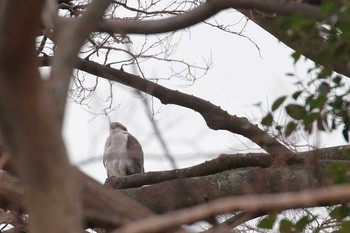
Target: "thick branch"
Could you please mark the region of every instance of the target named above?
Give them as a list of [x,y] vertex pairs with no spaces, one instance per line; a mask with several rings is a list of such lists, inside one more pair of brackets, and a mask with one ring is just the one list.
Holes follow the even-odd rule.
[[[73,69],[74,68],[79,51],[93,29],[101,19],[105,10],[110,4],[111,0],[96,0],[89,4],[88,9],[84,12],[83,16],[78,18],[74,23],[70,23],[60,30],[56,31],[57,39],[57,46],[58,48],[56,54],[53,59],[51,77],[48,83],[49,93],[53,93],[54,98],[57,111],[57,122],[61,128],[63,120],[65,106],[69,84]],[[74,38],[74,39],[67,41],[67,38]]]
[[124,189],[137,187],[158,183],[165,181],[177,179],[204,176],[222,172],[223,171],[237,168],[254,167],[258,167],[265,168],[271,166],[273,161],[273,157],[268,154],[264,153],[259,153],[255,154],[221,154],[216,158],[197,165],[191,167],[166,171],[148,172],[141,174],[137,174],[121,177],[111,177],[106,180],[106,184],[110,185],[116,189]]
[[[316,162],[307,166],[274,167],[265,169],[259,168],[250,168],[229,170],[212,175],[192,178],[173,180],[139,188],[123,190],[123,193],[158,213],[163,213],[182,208],[186,208],[203,203],[209,202],[222,197],[235,196],[246,194],[297,191],[309,188],[321,187],[329,183],[329,178],[328,174],[324,172],[329,162]],[[149,216],[151,213],[142,207],[126,199],[118,192],[112,191],[102,187],[94,181],[77,171],[76,175],[83,184],[83,204],[85,217],[91,226],[119,226],[124,223]],[[21,195],[21,186],[16,180],[7,178],[6,173],[0,173],[0,184],[1,204],[5,204],[4,199],[13,198]]]
[[120,233],[124,232],[131,233],[150,233],[163,232],[174,227],[184,224],[192,223],[200,220],[209,218],[217,215],[239,210],[256,211],[279,211],[289,209],[315,207],[326,203],[328,204],[345,203],[350,201],[350,185],[346,185],[342,186],[322,188],[314,190],[307,190],[296,193],[295,192],[279,194],[249,195],[240,197],[224,198],[205,204],[183,210],[170,212],[171,213],[139,221],[135,223],[127,225],[113,232],[114,233]]
[[[246,154],[220,154],[218,157],[200,164],[186,168],[166,171],[153,172],[149,172],[142,174],[136,174],[123,177],[111,177],[106,180],[106,183],[116,189],[124,189],[138,187],[145,185],[149,185],[175,179],[177,179],[204,176],[222,172],[226,170],[250,167],[255,167],[266,168],[272,165],[273,159],[271,155],[264,153],[250,153]],[[350,149],[350,146],[339,146],[327,148],[319,149],[306,152],[296,153],[300,156],[307,158],[314,158],[314,160],[327,160],[332,161],[349,160],[345,153]]]
[[[328,178],[323,172],[318,172],[314,173],[309,167],[299,166],[294,166],[290,167],[276,167],[264,169],[258,168],[251,168],[231,170],[208,176],[174,180],[140,188],[125,190],[121,191],[131,198],[139,202],[158,213],[163,213],[182,208],[186,208],[203,203],[209,202],[222,197],[235,196],[246,194],[297,191],[307,188],[319,187],[323,186]],[[140,205],[127,199],[119,192],[103,187],[99,184],[79,171],[76,171],[76,176],[83,185],[83,209],[84,216],[90,227],[107,227],[111,226],[116,227],[152,215],[149,211]],[[22,193],[22,186],[16,179],[3,172],[0,175],[0,190],[2,207],[12,207],[6,205],[5,200],[17,203],[20,208]],[[317,163],[313,165],[317,168]]]
[[[104,187],[83,173],[75,169],[75,175],[81,183],[84,195],[82,195],[83,209],[84,209],[83,213],[88,225],[92,227],[117,227],[129,222],[152,215],[151,211],[124,196],[120,193],[107,187]],[[19,181],[5,172],[0,172],[0,206],[3,208],[12,208],[15,202],[17,207],[23,209],[22,203],[23,191],[23,187]],[[46,193],[45,189],[41,190],[41,192]]]
[[222,197],[235,196],[250,194],[256,194],[294,191],[298,191],[310,188],[317,188],[329,183],[329,177],[325,170],[329,163],[320,161],[310,165],[304,166],[298,165],[285,167],[255,168],[249,168],[228,170],[220,173],[206,176],[172,180],[138,188],[120,190],[121,192],[146,206],[157,213],[163,213],[178,209],[185,208],[214,200]]
[[[325,19],[326,17],[320,14],[318,9],[319,8],[308,4],[284,1],[268,0],[253,0],[249,1],[243,0],[207,0],[205,3],[186,13],[165,19],[140,21],[136,22],[133,20],[119,19],[105,20],[98,25],[97,31],[124,34],[152,34],[163,33],[183,29],[192,26],[205,20],[216,14],[222,10],[231,8],[240,9],[253,9],[286,15],[290,15],[294,13],[302,14],[303,16],[310,17],[321,20]],[[70,23],[74,22],[77,19],[60,18],[57,25],[58,29],[64,27]]]
[[53,116],[53,111],[45,91],[43,89],[41,78],[39,73],[35,48],[35,37],[40,23],[41,7],[44,1],[37,1],[33,5],[33,1],[23,0],[14,0],[4,2],[6,10],[1,11],[0,32],[0,127],[16,168],[24,187],[24,204],[30,216],[29,225],[32,232],[67,232],[79,232],[82,228],[80,195],[80,190],[69,164],[62,138]]

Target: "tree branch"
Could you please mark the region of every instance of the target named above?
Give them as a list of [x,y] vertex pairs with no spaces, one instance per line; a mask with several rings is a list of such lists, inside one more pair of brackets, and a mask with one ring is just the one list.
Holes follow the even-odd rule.
[[[166,19],[138,21],[123,19],[116,19],[104,20],[93,30],[104,32],[123,34],[154,34],[170,32],[186,28],[201,22],[213,16],[222,10],[231,8],[240,9],[254,9],[267,12],[276,13],[282,15],[290,15],[294,13],[300,14],[306,17],[311,17],[320,20],[328,19],[328,16],[321,15],[318,7],[309,4],[290,1],[266,0],[252,0],[248,1],[244,0],[209,0],[201,5],[183,14],[171,17]],[[58,21],[56,27],[61,28],[77,20],[73,18],[69,19],[62,17]],[[339,17],[339,22],[349,23],[349,21]]]
[[[185,208],[212,201],[218,198],[251,194],[256,194],[295,191],[299,191],[308,188],[315,188],[330,184],[330,177],[326,170],[330,163],[327,161],[320,161],[310,165],[299,165],[263,168],[255,168],[233,169],[207,176],[178,179],[163,182],[138,188],[127,189],[121,190],[121,192],[143,204],[156,213],[165,213],[173,210]],[[195,189],[195,192],[190,191]]]
[[[57,111],[57,122],[61,129],[63,120],[65,106],[69,84],[73,69],[77,60],[77,56],[81,47],[84,43],[93,29],[98,23],[100,21],[105,10],[109,5],[112,0],[96,0],[91,2],[87,9],[81,17],[62,28],[55,33],[57,37],[56,44],[59,49],[56,50],[56,54],[53,58],[51,76],[48,82],[48,91],[53,94]],[[68,42],[66,38],[75,38]]]
[[[84,209],[83,214],[88,226],[93,227],[117,227],[140,218],[144,218],[152,215],[152,212],[134,201],[130,200],[120,193],[106,187],[104,187],[83,173],[75,169],[74,174],[82,185],[82,190],[84,194],[82,197],[83,207]],[[23,212],[22,198],[24,194],[23,186],[19,180],[3,171],[0,174],[0,207],[8,209],[12,209],[14,203],[16,203],[16,207],[20,208]],[[46,193],[45,189],[41,190],[41,192]]]
[[244,210],[252,212],[257,211],[265,211],[269,212],[276,211],[280,211],[288,209],[314,207],[326,204],[332,204],[345,203],[350,201],[350,185],[344,185],[311,190],[307,190],[296,193],[295,192],[278,194],[250,195],[239,197],[224,198],[194,207],[172,212],[168,214],[158,216],[138,221],[132,224],[129,224],[111,233],[150,233],[163,232],[174,227],[195,222],[200,220],[209,218],[217,215],[239,210]]
[[[293,39],[292,37],[288,35],[286,31],[280,30],[279,26],[280,22],[286,19],[286,16],[277,15],[273,17],[267,17],[260,12],[248,10],[240,10],[240,12],[250,19],[265,30],[274,36],[279,40],[289,47],[295,51],[299,51],[302,55],[316,63],[319,57],[319,53],[325,45],[324,39],[320,36],[319,38],[315,38],[307,43],[305,43],[302,41]],[[350,69],[346,61],[343,56],[339,56],[334,58],[333,67],[335,71],[348,77],[350,77]]]
[[[219,198],[233,196],[256,193],[269,193],[276,192],[297,191],[309,188],[322,187],[329,184],[330,177],[325,168],[330,164],[330,160],[326,160],[307,165],[299,166],[260,168],[249,168],[229,170],[211,175],[198,177],[176,179],[144,187],[125,190],[121,191],[131,198],[143,204],[157,213],[163,213],[178,209],[185,208],[212,201]],[[77,170],[76,176],[83,185],[83,211],[85,218],[88,222],[89,226],[100,227],[116,227],[126,223],[152,215],[149,211],[143,207],[126,199],[119,193],[102,187],[95,181]],[[4,172],[0,174],[0,201],[1,206],[6,207],[6,203],[21,203],[13,198],[22,196],[21,186],[16,179],[10,177]],[[320,149],[318,155],[327,159],[330,157],[330,151],[338,151],[339,160],[344,155],[340,152],[348,148],[346,147],[330,148],[324,151]],[[305,154],[306,157],[311,154]],[[191,190],[197,190],[193,193]],[[337,161],[331,163],[337,163]]]
[[37,233],[44,232],[79,232],[82,228],[80,190],[72,173],[59,129],[54,119],[53,110],[42,84],[41,77],[38,70],[37,56],[35,48],[35,39],[40,23],[40,18],[43,0],[34,2],[26,0],[5,1],[5,10],[1,11],[0,32],[0,127],[7,145],[24,188],[24,204],[27,211],[30,215],[29,224],[30,230]]
[[296,156],[290,150],[257,126],[252,124],[244,117],[232,116],[218,106],[197,97],[169,89],[157,84],[141,78],[138,76],[127,73],[121,70],[114,69],[110,67],[104,66],[94,62],[80,59],[77,68],[91,74],[110,80],[115,81],[143,92],[151,95],[159,99],[164,104],[174,104],[188,108],[200,113],[206,122],[209,128],[216,130],[225,130],[242,135],[254,142],[263,149],[271,154],[277,161],[282,163]]
[[[218,157],[200,164],[186,168],[155,172],[147,172],[143,174],[137,174],[121,177],[111,177],[106,179],[106,183],[116,189],[125,189],[139,187],[145,185],[149,185],[171,180],[178,179],[210,175],[232,169],[254,167],[266,168],[272,165],[273,159],[271,155],[264,153],[249,153],[245,154],[220,154]],[[345,154],[350,148],[350,146],[344,145],[346,146],[340,146],[320,149],[304,152],[297,153],[300,157],[310,158],[312,157],[318,160],[342,161],[340,160],[348,161],[349,159]]]

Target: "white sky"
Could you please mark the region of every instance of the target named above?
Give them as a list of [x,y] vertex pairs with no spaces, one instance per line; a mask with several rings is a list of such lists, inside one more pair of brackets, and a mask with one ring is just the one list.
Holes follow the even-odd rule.
[[[208,100],[234,115],[241,116],[246,116],[251,119],[260,118],[263,114],[259,108],[252,106],[256,103],[262,102],[270,106],[277,97],[293,92],[291,78],[286,76],[287,72],[303,72],[306,64],[300,64],[296,70],[290,57],[292,51],[250,21],[242,32],[260,47],[260,52],[251,41],[242,37],[225,33],[203,24],[195,26],[185,32],[181,32],[182,40],[175,55],[177,58],[199,62],[204,58],[212,56],[213,66],[206,76],[198,80],[192,86],[178,85],[184,82],[159,82],[163,85]],[[177,161],[178,167],[191,166],[212,158],[222,153],[247,152],[247,148],[257,148],[255,145],[239,136],[223,131],[214,131],[207,128],[205,123],[201,116],[191,110],[172,105],[158,107],[159,103],[156,99],[155,104],[157,113],[155,117],[172,155]],[[112,121],[121,121],[135,137],[139,140],[143,147],[145,155],[145,171],[171,169],[169,162],[164,158],[162,149],[154,133],[141,100],[131,89],[115,83],[114,102],[120,107],[109,115]],[[87,106],[83,107],[74,103],[69,103],[67,109],[64,131],[64,137],[71,160],[75,163],[91,158],[101,158],[104,147],[104,143],[109,133],[108,120],[106,116],[100,115],[96,116],[87,112]],[[101,159],[91,163],[80,165],[80,169],[101,182],[105,181],[106,175]],[[232,10],[223,12],[215,18],[221,22],[231,24],[237,23],[242,16]],[[153,77],[163,74],[167,67],[155,65],[146,69],[146,77]],[[98,97],[90,103],[89,111],[99,113],[103,102]],[[329,141],[327,145],[336,144],[339,140]],[[235,30],[240,31],[243,26],[235,26]],[[98,96],[103,97],[104,93],[99,91]]]

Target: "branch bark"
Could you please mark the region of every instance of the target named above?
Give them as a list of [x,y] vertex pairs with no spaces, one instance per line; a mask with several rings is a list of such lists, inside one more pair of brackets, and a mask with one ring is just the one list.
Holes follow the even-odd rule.
[[[144,186],[158,183],[175,179],[189,178],[210,175],[232,169],[254,167],[266,168],[272,165],[273,159],[271,155],[264,153],[249,153],[247,154],[220,154],[218,157],[200,164],[186,168],[155,172],[149,172],[142,174],[138,174],[122,177],[111,177],[106,179],[106,183],[116,189],[126,189]],[[343,161],[348,161],[349,159],[346,155],[346,151],[350,150],[350,146],[345,145],[341,146],[318,149],[306,152],[297,153],[299,156],[307,158],[314,158],[314,160]]]
[[300,165],[276,167],[264,168],[254,168],[234,169],[207,176],[178,179],[176,179],[138,188],[127,189],[121,190],[121,192],[143,204],[156,213],[164,213],[175,210],[185,208],[212,201],[219,198],[252,194],[288,192],[321,187],[331,184],[330,177],[326,172],[329,162],[324,162],[320,161],[312,165]]
[[[140,21],[136,23],[132,20],[119,19],[105,20],[99,24],[97,28],[95,28],[96,31],[123,34],[153,34],[170,32],[186,28],[192,26],[205,20],[216,14],[222,10],[231,8],[240,9],[254,9],[284,15],[290,15],[294,13],[299,13],[306,17],[311,17],[320,20],[326,19],[328,17],[320,14],[318,7],[309,4],[293,2],[273,0],[253,0],[249,1],[241,0],[209,0],[186,13],[165,19],[155,20]],[[56,27],[61,28],[75,21],[77,19],[67,19],[62,17],[58,21]],[[340,21],[349,22],[341,18]]]
[[[322,187],[329,184],[330,176],[325,172],[327,165],[343,161],[328,161],[329,158],[337,158],[341,159],[345,158],[344,152],[349,146],[316,151],[320,157],[326,159],[307,166],[301,165],[285,167],[257,168],[252,167],[248,168],[227,170],[223,172],[205,176],[175,179],[168,181],[138,188],[123,190],[121,192],[131,198],[139,202],[158,213],[164,213],[175,210],[210,202],[220,198],[232,196],[293,191],[299,191],[308,188],[313,188]],[[90,227],[117,227],[146,217],[151,216],[151,212],[138,204],[127,199],[117,191],[109,190],[77,170],[75,175],[83,185],[83,200],[84,216]],[[15,198],[20,198],[23,192],[21,184],[15,179],[4,173],[0,173],[0,205],[5,208],[7,203],[12,202],[22,203]],[[310,156],[310,153],[306,153],[305,156]]]
[[111,233],[150,233],[163,232],[174,227],[184,224],[188,224],[220,214],[230,213],[230,212],[239,210],[256,211],[279,211],[288,209],[313,207],[328,204],[332,204],[345,203],[350,201],[350,185],[342,185],[344,186],[322,188],[311,190],[307,190],[296,193],[294,192],[278,194],[250,195],[239,197],[235,197],[225,198],[191,208],[178,211],[174,211],[168,214],[162,215],[147,219],[141,220],[132,224],[129,224]]
[[[82,190],[84,194],[82,197],[83,207],[84,211],[83,212],[87,225],[91,227],[113,227],[115,228],[129,222],[131,222],[137,219],[148,217],[152,215],[151,211],[139,204],[129,199],[119,192],[103,186],[92,179],[83,173],[75,169],[74,174],[82,185]],[[0,207],[7,209],[12,209],[14,203],[17,203],[15,207],[25,211],[23,206],[22,199],[24,192],[22,184],[19,180],[3,171],[0,174]],[[41,190],[41,192],[46,193],[46,190]]]
[[[56,46],[60,48],[56,50],[56,54],[53,58],[51,76],[48,82],[48,92],[53,94],[57,111],[57,122],[61,129],[63,120],[65,106],[71,75],[76,62],[79,51],[93,29],[102,18],[102,16],[112,0],[96,0],[91,2],[82,17],[77,18],[77,20],[56,31],[57,40]],[[73,40],[69,40],[67,44],[67,38],[74,38]]]
[[35,47],[35,37],[40,24],[40,18],[43,0],[34,2],[27,0],[14,0],[4,2],[6,10],[1,11],[0,38],[0,127],[16,168],[24,187],[24,205],[30,215],[29,224],[31,232],[66,232],[80,232],[82,227],[80,193],[80,189],[70,167],[59,129],[55,123],[53,114],[48,97],[44,90],[39,72]]

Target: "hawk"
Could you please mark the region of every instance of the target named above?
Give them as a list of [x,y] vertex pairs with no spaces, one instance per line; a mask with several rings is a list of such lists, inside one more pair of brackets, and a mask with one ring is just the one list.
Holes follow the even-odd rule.
[[136,138],[127,131],[127,128],[118,122],[114,122],[110,124],[110,134],[106,141],[105,146],[103,158],[103,162],[107,172],[108,177],[114,176],[118,177],[123,176],[144,172],[143,159],[143,151],[141,145]]

